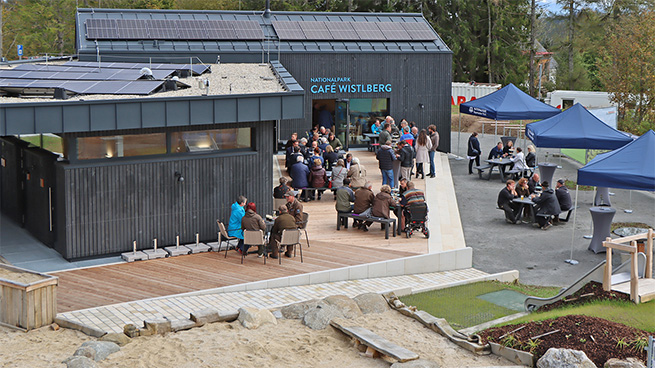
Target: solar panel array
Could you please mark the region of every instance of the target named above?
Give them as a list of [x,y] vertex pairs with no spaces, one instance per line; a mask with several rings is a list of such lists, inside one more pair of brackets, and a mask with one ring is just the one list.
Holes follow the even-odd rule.
[[134,81],[130,82],[120,81],[66,81],[44,80],[16,79],[0,79],[0,90],[11,93],[28,94],[30,90],[43,90],[40,94],[52,94],[51,89],[60,88],[78,94],[111,94],[118,95],[122,94],[137,95],[147,95],[152,93],[161,87],[166,81]]
[[[81,67],[109,69],[141,69],[145,67],[154,70],[165,69],[163,70],[187,71],[191,68],[193,71],[194,75],[200,75],[206,72],[210,71],[211,67],[209,65],[201,64],[195,64],[191,65],[187,64],[141,63],[111,62],[90,62],[70,61],[63,64],[63,65],[68,66]],[[29,63],[24,65],[30,65]]]
[[[104,80],[131,81],[137,80],[143,77],[139,70],[133,69],[107,69],[94,72],[90,72],[86,70],[76,71],[72,68],[68,68],[68,70],[64,71],[48,70],[50,71],[38,70],[19,70],[15,69],[9,70],[0,70],[0,78],[11,79],[57,80],[95,80],[100,81]],[[175,71],[171,70],[152,70],[154,79],[164,79],[172,75]]]
[[85,21],[87,39],[130,40],[230,40],[238,39],[243,40],[259,40],[265,38],[261,27],[257,21],[243,20],[239,21],[229,20],[181,20],[159,19],[108,19],[92,18]]
[[272,24],[275,31],[281,40],[346,40],[379,41],[432,41],[437,39],[436,34],[427,23],[421,22],[351,22],[307,21],[273,21]]

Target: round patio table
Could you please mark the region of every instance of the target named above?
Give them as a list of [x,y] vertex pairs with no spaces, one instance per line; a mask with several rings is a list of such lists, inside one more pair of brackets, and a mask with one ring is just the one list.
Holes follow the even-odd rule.
[[597,187],[596,194],[594,200],[594,206],[603,206],[603,205],[611,207],[611,203],[609,193],[609,188],[607,187]]
[[593,236],[588,249],[595,253],[606,252],[606,250],[602,244],[605,239],[610,236],[610,228],[612,220],[616,212],[615,208],[607,207],[591,207],[590,212],[592,217],[593,227]]
[[555,187],[553,183],[553,179],[554,173],[557,167],[557,165],[552,163],[545,162],[543,163],[539,163],[538,165],[540,173],[540,181],[542,182],[547,181],[548,182],[550,187],[553,188]]

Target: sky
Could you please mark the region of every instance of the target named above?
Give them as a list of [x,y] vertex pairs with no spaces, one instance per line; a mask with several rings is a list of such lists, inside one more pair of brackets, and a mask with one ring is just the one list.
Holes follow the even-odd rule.
[[538,5],[542,8],[551,12],[557,12],[561,10],[561,6],[556,3],[556,0],[537,0]]

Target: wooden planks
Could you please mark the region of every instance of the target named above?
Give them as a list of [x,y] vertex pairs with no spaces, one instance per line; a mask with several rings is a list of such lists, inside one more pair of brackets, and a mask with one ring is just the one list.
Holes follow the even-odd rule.
[[357,343],[364,345],[369,348],[366,353],[371,349],[401,362],[405,362],[418,359],[419,355],[392,342],[376,334],[365,328],[357,326],[347,327],[349,326],[344,326],[332,320],[330,324],[337,329],[356,340]]
[[249,255],[241,266],[239,255],[234,251],[228,251],[228,257],[224,259],[224,252],[212,252],[161,259],[59,272],[52,274],[59,277],[57,308],[62,312],[149,298],[276,278],[311,272],[338,268],[411,256],[416,254],[385,249],[375,249],[335,243],[315,239],[310,236],[311,248],[303,247],[304,263],[300,263],[300,257],[284,259],[281,266],[276,262],[269,262],[265,265],[254,255]]

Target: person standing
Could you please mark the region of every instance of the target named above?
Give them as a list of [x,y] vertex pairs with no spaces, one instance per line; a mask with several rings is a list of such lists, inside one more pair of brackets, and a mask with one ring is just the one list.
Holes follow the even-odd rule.
[[383,128],[381,132],[380,130],[378,142],[381,145],[385,144],[388,141],[392,141],[391,130],[391,124],[387,122],[385,122],[383,126]]
[[436,126],[433,124],[428,126],[428,135],[430,139],[431,143],[431,147],[428,152],[429,156],[430,166],[430,170],[429,177],[433,178],[436,176],[435,163],[435,157],[436,151],[438,147],[440,138],[439,134],[436,129]]
[[[242,230],[262,230],[265,235],[266,230],[266,226],[261,216],[256,213],[256,207],[255,203],[251,202],[247,204],[245,214],[241,221],[241,226]],[[258,257],[262,258],[265,254],[265,244],[258,245]],[[247,254],[250,245],[242,244],[241,253],[243,254]]]
[[239,244],[236,249],[241,253],[241,247],[243,244],[243,232],[241,227],[241,223],[242,219],[245,214],[245,207],[247,200],[246,196],[239,195],[235,203],[232,204],[231,209],[231,213],[229,222],[228,227],[228,235],[239,239]]
[[414,152],[411,146],[407,141],[400,141],[398,144],[398,154],[397,156],[401,163],[400,172],[400,177],[404,178],[411,179],[411,174],[413,163],[414,156]]
[[[432,141],[425,130],[421,130],[417,139],[416,160],[416,179],[420,173],[421,175],[421,179],[425,179],[424,168],[424,164],[430,162],[431,166],[432,174],[434,171],[433,163],[434,157],[434,151],[432,151]],[[434,178],[434,175],[430,176]],[[432,155],[429,154],[432,152]]]
[[396,161],[396,156],[391,146],[391,140],[387,140],[380,146],[380,150],[376,153],[376,157],[379,162],[379,168],[381,172],[383,181],[381,185],[388,185],[393,188],[394,184],[393,161]]
[[468,143],[467,158],[469,159],[468,172],[470,174],[472,174],[473,162],[475,162],[478,167],[480,164],[480,153],[481,155],[480,145],[477,137],[478,133],[474,131],[469,138]]

